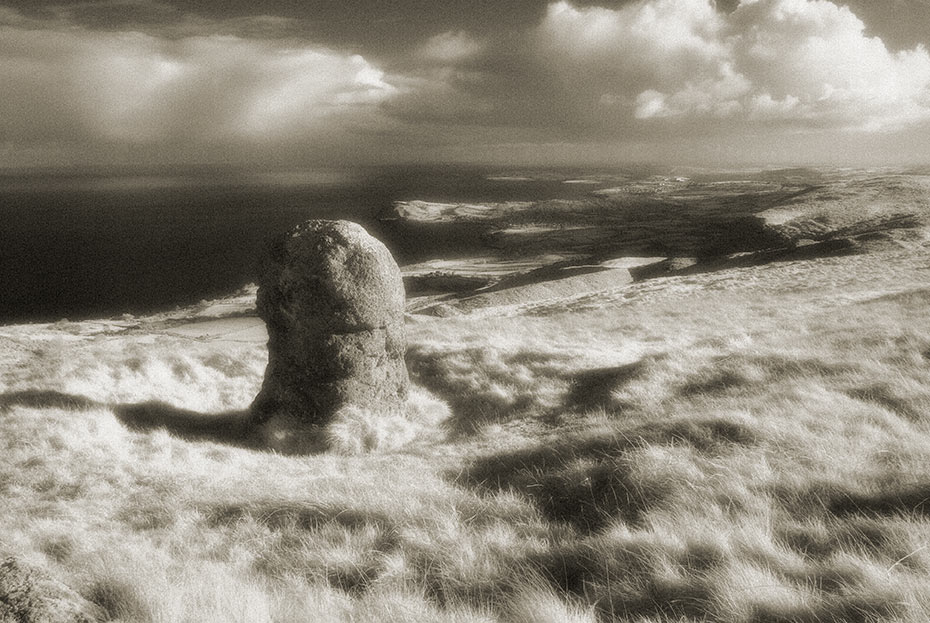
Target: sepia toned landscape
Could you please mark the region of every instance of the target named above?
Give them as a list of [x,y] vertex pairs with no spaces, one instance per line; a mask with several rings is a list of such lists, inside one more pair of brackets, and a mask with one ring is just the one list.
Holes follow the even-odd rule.
[[399,201],[381,217],[406,236],[457,236],[477,241],[468,251],[403,266],[407,294],[407,365],[413,386],[402,414],[350,411],[326,425],[324,447],[308,455],[275,451],[249,422],[248,409],[261,384],[267,358],[265,325],[255,314],[255,287],[168,312],[1,327],[0,548],[48,572],[78,594],[87,616],[114,621],[740,621],[924,621],[930,611],[928,542],[930,359],[928,315],[930,177],[919,171],[810,169],[587,178],[593,189],[583,199],[510,202]]
[[0,623],[927,623],[930,613],[930,0],[0,0]]

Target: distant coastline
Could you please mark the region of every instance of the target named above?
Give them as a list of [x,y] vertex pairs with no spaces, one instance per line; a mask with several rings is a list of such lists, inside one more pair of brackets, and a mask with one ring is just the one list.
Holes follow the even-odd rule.
[[[93,167],[35,168],[0,171],[0,217],[6,225],[0,231],[0,322],[54,321],[62,318],[79,319],[163,310],[232,292],[254,279],[254,266],[268,237],[308,218],[346,218],[358,221],[383,238],[402,263],[434,258],[446,251],[449,241],[418,240],[392,234],[391,227],[383,227],[376,217],[396,200],[477,201],[530,200],[579,197],[597,186],[561,184],[579,174],[577,170],[502,171],[498,168],[459,166],[396,166],[290,171],[267,171],[217,167],[165,167],[145,168],[128,166],[109,169]],[[512,177],[528,178],[516,184]]]

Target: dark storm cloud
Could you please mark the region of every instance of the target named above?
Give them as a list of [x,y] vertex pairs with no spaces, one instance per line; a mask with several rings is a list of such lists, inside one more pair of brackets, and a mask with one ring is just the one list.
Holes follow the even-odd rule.
[[[459,0],[453,4],[426,0],[396,0],[389,2],[366,0],[225,0],[96,0],[7,0],[6,5],[32,15],[66,14],[76,21],[93,28],[158,27],[183,21],[193,14],[204,20],[223,20],[267,15],[302,21],[300,31],[322,44],[337,46],[357,46],[376,53],[405,49],[413,43],[445,31],[464,30],[481,34],[522,29],[542,19],[549,3],[545,0]],[[894,50],[911,48],[920,43],[930,46],[930,3],[925,0],[846,0],[838,4],[846,5],[867,24],[868,35],[879,37]],[[633,0],[584,0],[575,6],[599,6],[615,10],[629,3]],[[739,0],[712,0],[719,10],[730,13],[739,5]]]
[[853,12],[861,18],[867,26],[867,35],[880,37],[892,50],[908,49],[920,44],[930,47],[930,3],[926,0],[849,0],[844,2]]
[[[95,29],[146,29],[152,31],[172,31],[184,26],[210,28],[211,24],[245,22],[257,16],[273,16],[281,19],[280,28],[290,34],[298,34],[321,45],[353,49],[374,57],[388,56],[414,47],[429,37],[448,31],[467,31],[481,36],[520,31],[539,21],[546,14],[547,0],[458,0],[452,3],[429,0],[394,0],[387,2],[370,0],[195,0],[7,0],[4,4],[32,17],[59,17]],[[597,5],[617,8],[634,0],[582,0],[578,6]],[[277,34],[270,28],[264,34]]]
[[539,0],[519,0],[503,3],[490,0],[464,0],[454,3],[444,3],[427,0],[396,0],[392,2],[373,2],[369,0],[267,0],[260,2],[249,0],[206,0],[195,2],[176,0],[153,2],[145,0],[105,0],[90,2],[73,1],[13,0],[5,4],[33,17],[64,17],[90,28],[102,29],[137,28],[153,30],[195,25],[206,27],[214,23],[249,19],[260,15],[280,17],[289,30],[321,45],[358,50],[374,56],[385,56],[413,47],[426,38],[450,30],[467,30],[480,33],[524,27],[544,13],[546,4]]

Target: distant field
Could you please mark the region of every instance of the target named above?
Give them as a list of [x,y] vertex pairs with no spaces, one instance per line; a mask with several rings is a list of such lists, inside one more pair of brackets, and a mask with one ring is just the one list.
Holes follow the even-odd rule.
[[[615,284],[579,279],[530,300],[523,289],[561,280],[562,265],[535,274],[525,263],[493,294],[430,292],[409,301],[407,362],[415,388],[405,418],[346,420],[330,430],[331,451],[302,457],[269,452],[244,424],[245,412],[261,382],[266,356],[261,325],[250,312],[253,292],[171,313],[92,321],[0,326],[0,549],[44,567],[97,606],[104,620],[135,622],[471,621],[494,622],[924,622],[930,617],[930,237],[925,221],[924,177],[869,176],[826,180],[767,215],[789,249],[735,251]],[[844,252],[800,252],[817,242],[851,240]],[[667,199],[687,215],[687,197]]]

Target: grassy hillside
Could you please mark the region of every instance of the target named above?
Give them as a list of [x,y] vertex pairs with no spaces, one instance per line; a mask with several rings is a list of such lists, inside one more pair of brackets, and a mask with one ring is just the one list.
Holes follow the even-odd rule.
[[[352,415],[331,429],[331,452],[301,456],[270,452],[244,425],[245,410],[259,388],[266,358],[260,322],[249,315],[249,293],[234,300],[156,317],[0,327],[0,553],[14,553],[51,571],[99,607],[105,620],[152,622],[453,621],[580,622],[724,621],[738,623],[849,621],[927,621],[930,611],[930,237],[920,227],[862,253],[717,267],[528,302],[478,308],[447,318],[410,313],[408,365],[416,388],[406,417],[385,422],[366,414]],[[798,223],[814,221],[806,207]]]

